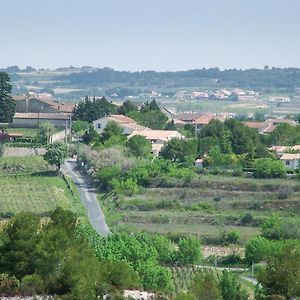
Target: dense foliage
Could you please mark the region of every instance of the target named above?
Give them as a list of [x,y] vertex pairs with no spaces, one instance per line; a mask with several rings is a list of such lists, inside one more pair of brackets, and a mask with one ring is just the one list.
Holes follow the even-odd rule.
[[261,299],[298,299],[300,296],[300,287],[299,283],[300,279],[300,244],[296,245],[285,245],[271,257],[269,257],[266,268],[259,274],[258,279],[259,282],[262,286],[262,292],[263,296],[256,298]]
[[0,72],[0,122],[7,123],[12,122],[13,117],[15,113],[15,110],[16,104],[14,100],[11,96],[12,89],[12,85],[10,83],[10,78],[8,74],[4,72]]
[[0,267],[2,274],[0,278],[0,295],[14,295],[18,294],[27,295],[43,294],[48,295],[57,295],[64,299],[97,299],[109,291],[126,288],[133,288],[139,286],[137,275],[128,264],[117,262],[99,261],[83,238],[79,237],[77,233],[77,219],[72,213],[58,209],[50,215],[50,219],[44,220],[31,213],[22,213],[16,216],[6,225],[1,233],[0,260]]
[[66,144],[60,142],[57,142],[47,145],[46,152],[44,155],[44,159],[51,165],[55,165],[58,170],[64,162],[67,157],[67,148]]
[[135,111],[133,111],[128,114],[131,118],[135,119],[138,123],[146,127],[148,127],[152,129],[163,129],[166,127],[168,119],[166,115],[162,112],[161,111],[155,99],[154,99],[150,102],[145,102],[142,106],[139,112]]
[[128,263],[139,274],[142,286],[146,289],[157,291],[169,292],[173,290],[173,285],[170,270],[163,265],[180,263],[181,264],[188,264],[200,262],[201,256],[201,249],[199,241],[193,238],[188,237],[179,241],[179,248],[177,251],[174,244],[170,242],[167,238],[157,235],[141,234],[129,235],[125,233],[116,233],[106,238],[102,238],[88,228],[82,228],[82,234],[85,235],[95,251],[96,256],[101,260],[116,261],[122,261]]
[[286,169],[285,166],[282,161],[276,160],[274,160],[270,158],[262,158],[254,160],[253,165],[253,173],[254,177],[259,178],[281,178],[285,177],[286,173]]
[[74,120],[79,120],[84,121],[91,122],[105,116],[105,115],[116,112],[116,106],[111,103],[104,98],[104,97],[91,100],[87,97],[86,96],[85,100],[77,104],[73,112],[73,116]]

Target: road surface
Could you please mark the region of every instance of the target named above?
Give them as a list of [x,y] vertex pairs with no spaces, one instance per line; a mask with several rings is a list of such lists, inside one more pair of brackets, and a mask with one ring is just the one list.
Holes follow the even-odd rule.
[[106,236],[111,233],[106,223],[104,214],[97,199],[97,196],[95,190],[92,185],[88,178],[80,172],[77,168],[77,162],[72,159],[67,159],[61,168],[62,172],[66,175],[69,176],[76,186],[79,192],[80,196],[82,202],[85,206],[89,220],[92,226],[96,231],[100,235]]

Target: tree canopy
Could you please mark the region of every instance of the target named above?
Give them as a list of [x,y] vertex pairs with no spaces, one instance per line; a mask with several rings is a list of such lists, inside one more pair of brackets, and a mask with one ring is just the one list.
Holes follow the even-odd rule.
[[104,97],[91,100],[87,97],[86,96],[85,100],[77,104],[78,105],[74,108],[73,115],[74,120],[78,120],[90,122],[94,121],[109,114],[114,113],[118,110],[117,109],[115,105],[111,103]]
[[0,122],[8,123],[12,121],[15,111],[16,104],[14,100],[11,95],[12,87],[10,83],[10,78],[8,74],[4,72],[0,72]]
[[150,155],[152,148],[150,143],[145,137],[138,135],[132,136],[134,137],[129,138],[126,144],[126,147],[129,148],[130,152],[137,157],[145,158],[150,156]]
[[63,164],[63,163],[67,157],[67,148],[66,144],[59,142],[54,142],[56,143],[49,144],[46,149],[46,153],[44,154],[44,158],[49,164],[54,165],[58,168],[56,169],[60,169],[61,164]]

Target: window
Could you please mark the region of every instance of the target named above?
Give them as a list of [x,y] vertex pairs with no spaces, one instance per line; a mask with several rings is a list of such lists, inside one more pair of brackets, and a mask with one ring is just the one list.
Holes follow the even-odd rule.
[[98,129],[101,129],[101,123],[98,123],[97,126]]
[[286,162],[286,165],[290,165],[290,161],[288,159]]

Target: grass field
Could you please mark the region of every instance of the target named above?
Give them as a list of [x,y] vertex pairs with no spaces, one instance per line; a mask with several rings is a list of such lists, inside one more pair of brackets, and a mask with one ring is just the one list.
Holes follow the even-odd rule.
[[58,206],[67,209],[72,209],[73,201],[73,197],[62,178],[46,176],[10,176],[12,177],[0,178],[0,211],[6,213],[17,213],[23,211],[27,211],[42,214],[54,209]]
[[36,156],[32,157],[33,156],[29,157],[4,157],[6,158],[1,157],[0,160],[0,176],[9,175],[15,175],[19,174],[28,173],[43,172],[52,170],[52,169],[44,159],[40,156]]
[[19,133],[23,135],[23,137],[35,137],[37,133],[37,129],[31,128],[8,128],[7,131],[9,133]]
[[191,181],[188,185],[183,187],[153,188],[142,189],[139,194],[132,196],[119,196],[117,200],[115,219],[111,219],[111,225],[120,229],[128,225],[135,230],[179,235],[192,234],[198,236],[204,243],[214,243],[224,231],[228,232],[233,230],[240,233],[240,243],[243,244],[260,232],[259,225],[274,212],[282,218],[296,221],[300,216],[300,182],[295,179],[262,180],[249,178],[203,175]]
[[72,211],[78,214],[81,219],[85,219],[85,214],[84,209],[80,202],[79,195],[75,195],[76,199],[74,197],[63,178],[55,175],[55,173],[52,169],[42,157],[37,156],[33,157],[18,157],[0,158],[0,211],[2,215],[14,214],[23,211],[28,211],[44,215],[58,206]]

